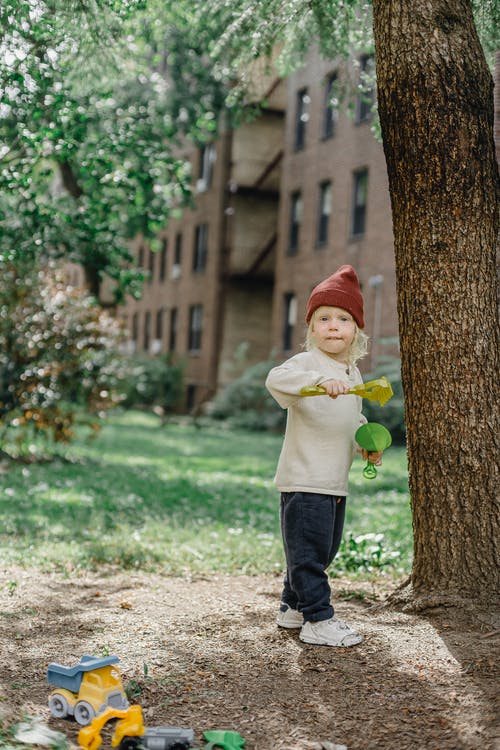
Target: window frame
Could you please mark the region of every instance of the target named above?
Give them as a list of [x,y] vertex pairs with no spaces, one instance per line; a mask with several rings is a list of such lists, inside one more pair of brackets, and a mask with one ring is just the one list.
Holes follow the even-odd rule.
[[[332,181],[328,179],[329,180],[324,180],[319,183],[319,194],[317,220],[316,237],[316,247],[322,247],[328,243],[329,229],[329,224],[332,211]],[[328,210],[324,211],[325,197],[328,192]]]
[[[351,231],[350,233],[352,238],[358,238],[364,236],[366,232],[366,222],[368,199],[368,182],[369,172],[368,168],[364,167],[353,172],[352,202],[351,213]],[[364,199],[362,203],[358,201],[361,189],[364,194]],[[363,178],[364,184],[360,183]]]
[[294,335],[297,321],[297,295],[293,292],[285,292],[283,296],[284,310],[282,336],[282,344],[284,352],[292,351]]
[[149,249],[148,270],[149,274],[148,283],[151,284],[153,283],[155,276],[155,258],[156,254],[149,246],[148,251]]
[[291,256],[296,255],[299,249],[300,232],[302,223],[303,205],[302,194],[301,190],[295,190],[290,194],[289,209],[289,227],[288,236],[287,255]]
[[168,351],[172,353],[176,351],[178,330],[178,308],[173,306],[170,310],[169,321],[169,332],[168,347]]
[[151,313],[149,310],[144,312],[143,337],[143,349],[145,352],[149,352],[151,344]]
[[160,252],[160,256],[159,279],[160,281],[164,281],[166,277],[167,264],[168,256],[168,238],[162,238],[162,248]]
[[[356,124],[359,125],[371,121],[373,116],[372,109],[375,97],[375,89],[373,84],[367,91],[359,91],[356,102]],[[369,67],[374,68],[375,60],[373,54],[364,54],[359,59],[360,70],[359,77],[359,86],[363,86],[363,77],[367,72]]]
[[203,304],[196,304],[189,307],[188,343],[188,350],[189,354],[193,355],[199,354],[202,349],[203,319]]
[[306,143],[307,124],[309,120],[310,114],[309,115],[310,96],[307,87],[303,87],[297,91],[296,98],[296,103],[294,127],[294,150],[299,151],[304,150]]
[[198,176],[196,187],[198,192],[202,192],[209,189],[212,186],[214,165],[216,160],[216,148],[215,143],[211,142],[200,146],[199,151]]
[[165,308],[161,307],[157,309],[155,317],[155,340],[163,341],[164,330]]
[[339,117],[338,107],[333,107],[331,101],[334,88],[337,83],[338,79],[337,71],[334,71],[326,77],[324,91],[323,113],[322,122],[322,132],[321,136],[324,141],[335,136]]
[[132,341],[137,345],[139,338],[139,314],[136,310],[132,316],[131,331]]
[[208,222],[198,224],[195,228],[192,269],[194,273],[199,273],[204,272],[207,264],[208,246]]

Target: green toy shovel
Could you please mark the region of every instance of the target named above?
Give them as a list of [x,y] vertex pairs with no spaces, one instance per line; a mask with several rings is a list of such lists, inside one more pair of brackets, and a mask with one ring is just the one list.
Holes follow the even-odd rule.
[[[373,422],[369,422],[360,427],[355,434],[355,439],[358,444],[370,453],[382,451],[390,446],[392,442],[391,434],[383,425]],[[372,462],[368,461],[363,471],[363,476],[367,479],[374,479],[377,475],[377,470],[375,466]]]
[[237,731],[212,730],[203,732],[204,738],[208,741],[203,750],[211,750],[215,748],[225,750],[240,750],[244,746],[246,742]]

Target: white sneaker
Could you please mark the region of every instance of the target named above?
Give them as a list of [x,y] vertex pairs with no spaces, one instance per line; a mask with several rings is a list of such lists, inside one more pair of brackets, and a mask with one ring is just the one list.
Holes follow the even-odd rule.
[[282,602],[277,617],[277,623],[279,627],[288,628],[290,629],[303,627],[304,621],[302,613],[292,608],[288,605]]
[[305,622],[301,630],[299,637],[303,642],[319,645],[325,645],[339,647],[350,647],[361,643],[363,639],[356,631],[352,629],[343,621],[332,617],[331,619],[314,622]]

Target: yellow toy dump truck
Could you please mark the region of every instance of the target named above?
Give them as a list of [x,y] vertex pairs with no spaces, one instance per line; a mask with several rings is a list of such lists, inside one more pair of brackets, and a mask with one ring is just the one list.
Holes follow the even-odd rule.
[[120,659],[115,656],[101,658],[84,655],[78,664],[71,667],[67,667],[54,663],[49,664],[47,671],[47,681],[56,688],[49,697],[49,708],[53,717],[58,718],[74,717],[77,723],[83,726],[90,724],[93,718],[101,713],[108,707],[123,710],[129,706],[119,672],[114,666]]

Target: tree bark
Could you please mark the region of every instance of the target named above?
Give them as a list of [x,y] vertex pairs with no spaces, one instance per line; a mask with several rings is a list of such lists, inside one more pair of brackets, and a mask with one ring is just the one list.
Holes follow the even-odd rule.
[[474,24],[469,0],[373,0],[379,113],[388,172],[394,230],[401,353],[407,429],[409,471],[414,530],[414,562],[411,577],[412,598],[432,604],[471,600],[491,603],[498,592],[498,381],[498,317],[495,257],[498,232],[498,176],[493,137],[493,84]]

